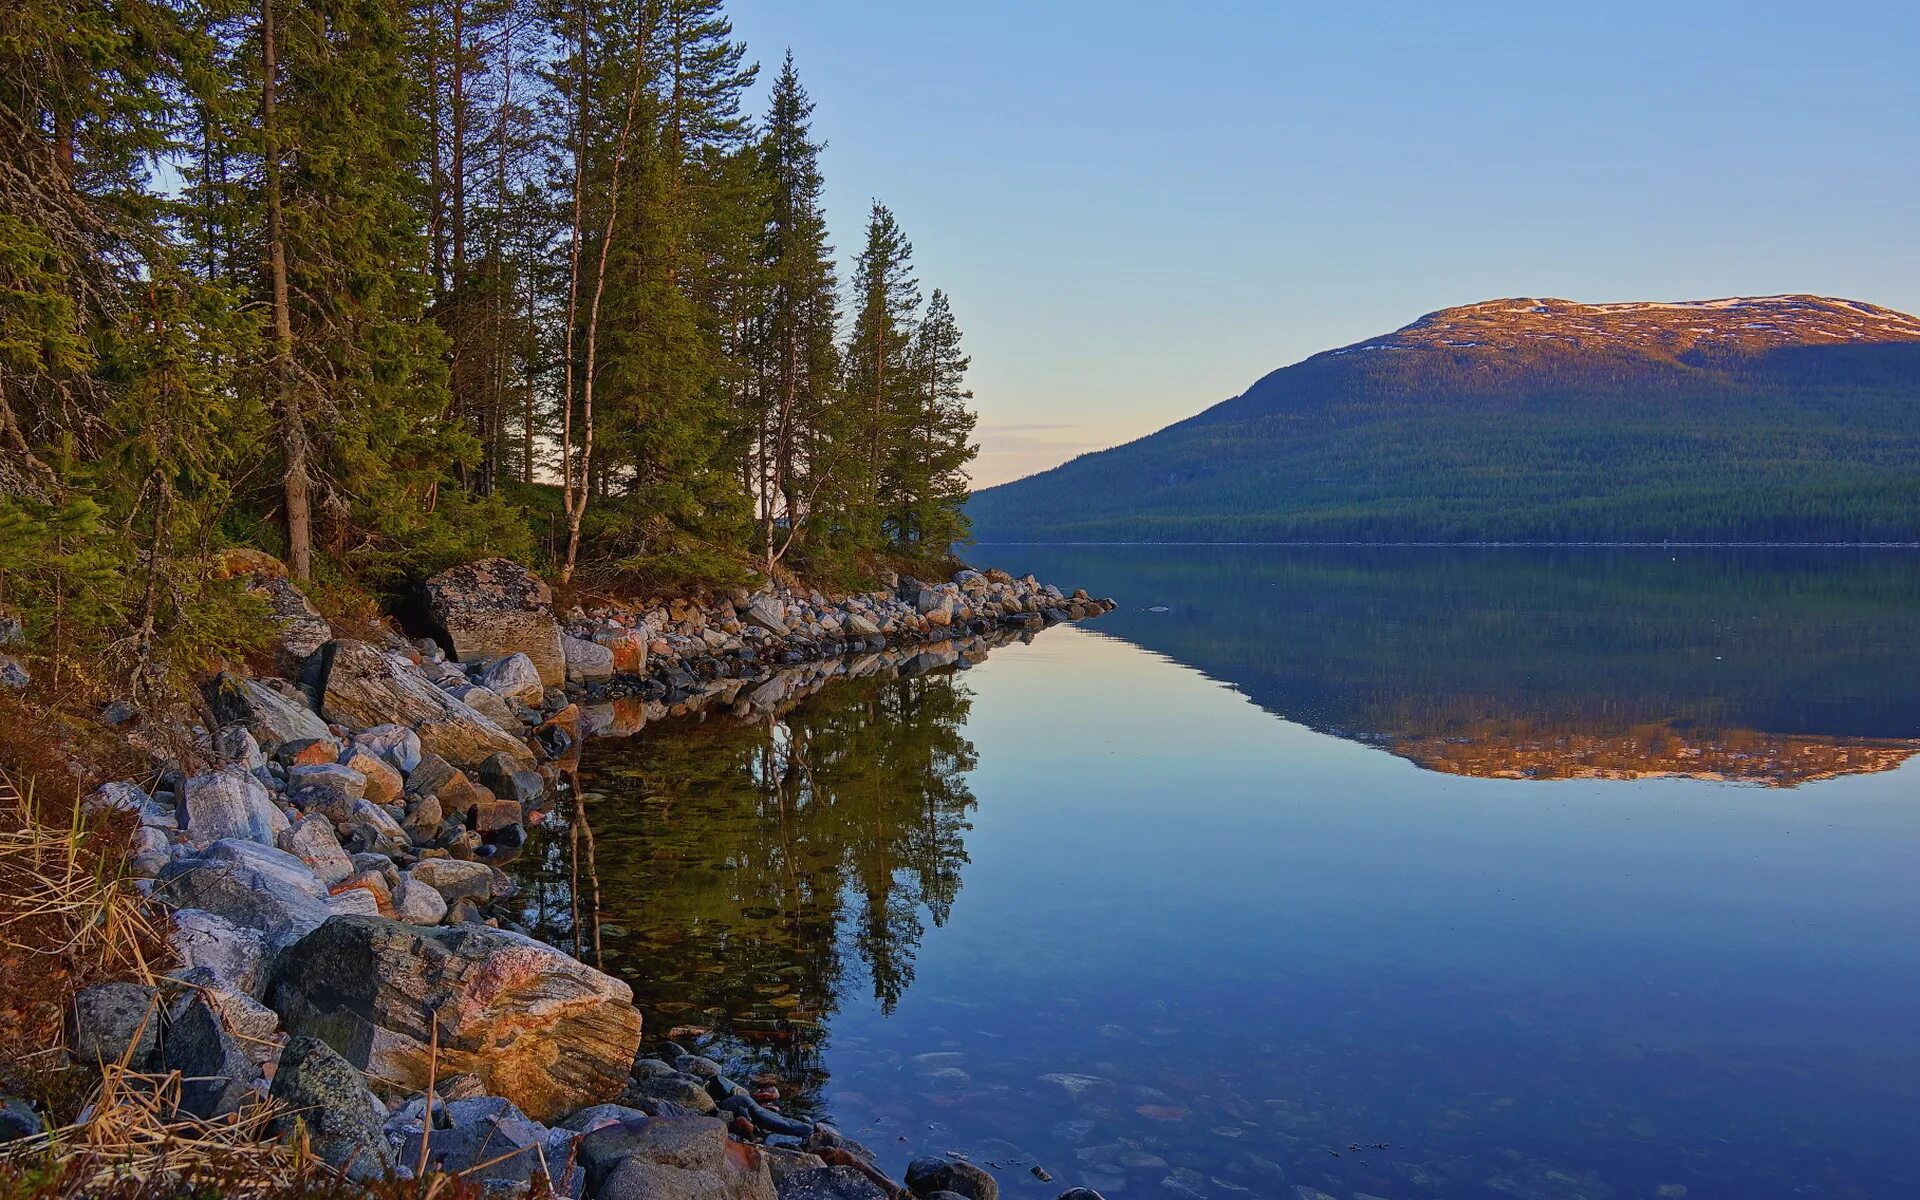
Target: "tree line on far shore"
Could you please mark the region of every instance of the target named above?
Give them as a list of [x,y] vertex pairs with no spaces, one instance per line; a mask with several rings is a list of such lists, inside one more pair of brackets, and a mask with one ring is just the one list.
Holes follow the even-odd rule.
[[963,538],[973,423],[960,331],[946,293],[921,294],[906,234],[876,201],[849,280],[839,279],[822,201],[821,138],[791,54],[777,68],[761,113],[748,111],[759,68],[714,0],[57,0],[13,9],[0,36],[0,608],[20,612],[32,637],[97,629],[101,644],[147,662],[169,641],[217,648],[228,620],[207,564],[220,547],[249,544],[281,555],[299,578],[389,585],[485,550],[543,563],[560,579],[734,582],[754,569],[850,583],[883,562],[942,561]]

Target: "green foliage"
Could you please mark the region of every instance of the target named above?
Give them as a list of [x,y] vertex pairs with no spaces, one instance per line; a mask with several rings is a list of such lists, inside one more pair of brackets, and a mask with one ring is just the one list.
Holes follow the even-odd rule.
[[223,548],[241,543],[297,559],[307,531],[318,576],[386,588],[486,552],[555,563],[567,539],[550,470],[586,459],[585,344],[596,338],[592,467],[572,480],[586,498],[582,563],[603,574],[721,585],[778,565],[852,582],[887,548],[938,549],[962,531],[951,519],[952,467],[913,461],[922,395],[911,303],[893,308],[885,335],[892,389],[879,405],[852,403],[840,368],[839,303],[811,103],[789,57],[758,123],[741,106],[757,72],[718,0],[543,5],[531,0],[331,0],[201,5],[162,0],[62,0],[14,13],[0,32],[0,521],[0,602],[20,611],[42,652],[135,692],[172,689],[193,664],[242,651],[260,633],[256,613],[212,568]]

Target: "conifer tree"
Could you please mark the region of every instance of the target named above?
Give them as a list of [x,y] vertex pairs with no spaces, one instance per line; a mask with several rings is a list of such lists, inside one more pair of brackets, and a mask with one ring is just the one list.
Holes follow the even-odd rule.
[[790,551],[813,516],[821,494],[844,471],[836,458],[843,446],[835,430],[837,358],[834,344],[837,309],[834,268],[821,201],[823,182],[817,161],[821,147],[811,133],[812,103],[800,82],[789,51],[773,88],[760,157],[769,202],[762,242],[765,299],[753,325],[756,394],[755,493],[759,509],[759,549],[768,572]]
[[915,427],[914,372],[909,359],[914,318],[920,303],[919,287],[911,274],[912,250],[889,209],[877,201],[872,205],[865,247],[856,260],[854,286],[855,317],[845,352],[847,393],[861,458],[861,483],[857,506],[859,539],[870,546],[881,542],[886,514],[902,507],[899,440]]
[[903,504],[897,532],[901,546],[921,555],[940,555],[953,543],[966,540],[969,529],[964,507],[970,493],[966,467],[979,451],[971,441],[976,418],[967,406],[973,395],[963,384],[971,359],[960,351],[961,334],[944,291],[934,290],[914,339],[913,358],[919,386],[912,391],[913,410],[902,414],[904,436],[900,439],[899,472]]

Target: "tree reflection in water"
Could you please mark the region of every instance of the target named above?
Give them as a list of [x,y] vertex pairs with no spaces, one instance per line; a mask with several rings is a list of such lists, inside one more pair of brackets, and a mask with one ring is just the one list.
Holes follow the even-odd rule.
[[637,738],[593,743],[569,802],[535,836],[519,866],[524,920],[530,931],[629,981],[652,1037],[710,1031],[735,1071],[778,1077],[794,1115],[815,1115],[829,1022],[843,994],[864,984],[887,1013],[913,983],[915,955],[928,926],[945,924],[959,891],[974,798],[966,784],[977,755],[963,733],[971,697],[959,674],[949,670],[911,677],[844,681],[775,714],[740,720],[719,716],[652,726]]

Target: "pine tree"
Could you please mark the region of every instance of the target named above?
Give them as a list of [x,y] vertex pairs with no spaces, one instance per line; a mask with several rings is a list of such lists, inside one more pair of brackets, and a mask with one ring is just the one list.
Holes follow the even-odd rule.
[[912,392],[913,410],[902,414],[904,431],[899,458],[903,505],[897,532],[901,546],[923,557],[942,557],[953,543],[967,540],[969,529],[964,507],[971,491],[965,467],[979,452],[971,441],[976,419],[967,404],[973,394],[963,384],[971,359],[960,352],[961,334],[944,291],[934,290],[914,340],[913,357],[918,386]]
[[914,372],[909,359],[913,333],[912,324],[920,302],[917,282],[911,276],[912,250],[891,212],[876,200],[870,214],[866,246],[856,260],[854,285],[856,312],[845,354],[847,392],[861,456],[862,479],[856,507],[859,541],[876,548],[886,534],[885,514],[902,506],[899,440],[913,429]]
[[814,107],[801,85],[789,51],[773,89],[759,158],[769,198],[761,252],[765,291],[763,306],[756,316],[750,350],[755,362],[755,413],[754,480],[759,512],[759,551],[768,572],[794,547],[828,489],[844,471],[838,458],[844,450],[836,428],[835,274],[821,201],[823,183],[818,164],[821,145],[813,140],[809,121]]

